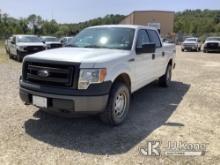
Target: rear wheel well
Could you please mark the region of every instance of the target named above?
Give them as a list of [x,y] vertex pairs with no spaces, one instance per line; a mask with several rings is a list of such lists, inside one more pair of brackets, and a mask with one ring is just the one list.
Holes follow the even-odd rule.
[[129,75],[125,73],[124,73],[122,74],[121,74],[114,80],[113,85],[118,82],[121,82],[125,84],[129,89],[130,91],[131,89],[131,81]]

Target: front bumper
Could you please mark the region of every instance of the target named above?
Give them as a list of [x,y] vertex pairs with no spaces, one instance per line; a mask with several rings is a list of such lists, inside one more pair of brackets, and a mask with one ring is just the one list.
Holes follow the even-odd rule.
[[182,49],[189,50],[197,50],[198,48],[198,46],[194,45],[187,45],[189,46],[184,45],[183,47],[182,45]]
[[[25,56],[29,55],[43,51],[44,50],[31,51],[23,51],[17,50],[17,52],[20,56],[24,58]],[[47,49],[43,49],[45,50]]]
[[[63,90],[65,89],[57,88],[54,92],[52,87],[48,87],[31,84],[28,84],[29,86],[25,83],[20,80],[20,96],[21,100],[27,104],[33,104],[32,99],[33,96],[39,96],[47,98],[48,103],[48,107],[44,110],[55,112],[62,112],[64,111],[72,113],[99,113],[105,110],[108,101],[110,88],[111,88],[111,83],[107,82],[101,85],[101,84],[97,86],[97,90],[94,90],[95,86],[90,88],[91,89],[74,92],[76,90],[68,89]],[[105,91],[103,91],[103,86],[106,86]]]
[[215,48],[205,47],[204,46],[204,51],[211,52],[220,52],[220,47]]

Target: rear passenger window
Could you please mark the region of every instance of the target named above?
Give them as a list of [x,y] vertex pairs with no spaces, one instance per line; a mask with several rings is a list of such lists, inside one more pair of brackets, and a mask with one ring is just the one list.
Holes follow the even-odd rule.
[[150,41],[153,43],[155,43],[157,48],[162,47],[161,42],[157,33],[155,30],[147,30],[150,38]]

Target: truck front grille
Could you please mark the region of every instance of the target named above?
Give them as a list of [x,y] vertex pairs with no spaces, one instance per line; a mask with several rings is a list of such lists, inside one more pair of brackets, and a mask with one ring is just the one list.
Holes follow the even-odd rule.
[[25,47],[24,50],[30,53],[34,53],[45,50],[46,49],[42,46],[27,46],[29,47]]
[[74,66],[70,66],[53,64],[49,64],[32,62],[26,62],[25,64],[24,62],[23,75],[24,81],[40,84],[44,85],[69,87],[73,86],[74,76],[75,68]]
[[51,44],[51,47],[49,48],[59,48],[63,46],[60,44]]
[[207,48],[210,49],[218,49],[219,48],[219,44],[217,43],[207,43]]

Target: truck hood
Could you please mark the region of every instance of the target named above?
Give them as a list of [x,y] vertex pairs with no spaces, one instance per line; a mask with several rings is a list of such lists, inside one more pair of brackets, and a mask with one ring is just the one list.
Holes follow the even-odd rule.
[[113,60],[126,56],[130,54],[130,51],[124,50],[103,49],[84,48],[62,48],[58,49],[48,50],[31,55],[25,57],[25,60],[28,60],[29,58],[33,59],[57,61],[67,62],[86,63],[96,63],[109,61]]
[[205,41],[204,45],[205,44],[210,43],[219,43],[220,45],[220,41],[216,41],[218,40],[214,41]]
[[35,42],[37,43],[32,42],[29,42],[25,43],[18,43],[15,45],[20,46],[45,46],[45,44],[41,42]]

